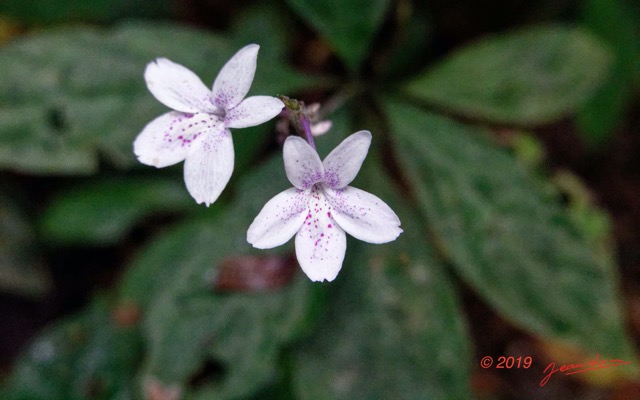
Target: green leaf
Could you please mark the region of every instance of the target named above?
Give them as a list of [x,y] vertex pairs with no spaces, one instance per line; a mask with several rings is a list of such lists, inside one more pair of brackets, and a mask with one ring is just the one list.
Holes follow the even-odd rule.
[[124,395],[132,391],[132,381],[141,353],[141,339],[136,329],[132,326],[119,326],[111,316],[110,311],[104,301],[98,300],[80,314],[58,322],[41,333],[18,361],[4,388],[3,399],[12,400],[62,400],[132,398]]
[[328,287],[330,301],[313,337],[295,350],[295,362],[292,368],[296,398],[305,399],[470,399],[469,378],[472,352],[460,304],[447,274],[437,259],[416,213],[401,201],[373,160],[367,160],[368,166],[364,177],[370,188],[393,208],[400,218],[404,232],[392,243],[377,245],[349,241],[345,263],[337,279],[337,287]]
[[590,352],[626,359],[635,359],[624,326],[618,289],[618,281],[611,254],[592,248],[591,243],[559,204],[559,199],[546,194],[531,175],[512,156],[491,144],[485,131],[430,114],[402,103],[388,102],[387,109],[398,146],[397,157],[418,198],[420,207],[444,251],[461,277],[497,310],[516,324],[533,333]]
[[583,4],[582,17],[584,26],[605,41],[613,51],[616,58],[610,75],[605,83],[591,100],[586,104],[578,115],[577,123],[580,131],[591,145],[596,145],[606,140],[619,125],[622,119],[629,108],[635,89],[640,81],[640,43],[638,39],[640,35],[640,15],[636,12],[623,0],[588,0]]
[[323,36],[334,48],[339,57],[343,60],[352,71],[357,71],[370,52],[373,38],[380,28],[386,11],[391,3],[387,0],[328,0],[324,1],[304,0],[287,0],[291,7]]
[[[252,248],[246,241],[246,230],[267,200],[290,186],[286,179],[281,157],[272,160],[244,179],[239,186],[233,208],[228,208],[214,218],[201,218],[186,223],[164,234],[151,244],[132,265],[121,287],[120,296],[124,304],[134,304],[144,312],[144,331],[148,341],[148,354],[142,367],[144,375],[153,377],[168,385],[176,385],[186,391],[188,383],[197,377],[198,384],[188,392],[196,398],[226,399],[249,395],[273,381],[280,349],[300,335],[312,315],[309,311],[313,298],[312,284],[299,272],[297,265],[284,264],[284,268],[293,268],[298,277],[270,290],[220,292],[219,283],[225,269],[237,272],[253,261],[258,267],[246,278],[260,281],[261,275],[268,273],[265,257],[281,261],[290,259],[291,245],[284,246],[271,251],[260,251]],[[218,376],[201,375],[208,364],[218,365],[222,370]]]
[[582,30],[558,26],[542,26],[488,38],[457,51],[428,71],[407,84],[405,88],[408,93],[420,100],[441,106],[466,116],[503,123],[538,124],[551,121],[576,110],[593,95],[598,86],[605,79],[609,64],[609,56],[605,48],[591,36]]
[[136,2],[132,2],[125,0],[113,0],[109,1],[97,0],[57,0],[54,4],[47,0],[34,0],[24,1],[0,0],[0,9],[4,14],[20,20],[21,22],[33,24],[48,24],[75,21],[100,22],[111,22],[118,18],[129,17],[143,17],[148,18],[152,17],[169,16],[175,11],[172,0],[144,0]]
[[156,213],[173,214],[186,211],[195,211],[198,207],[187,191],[183,179],[147,178],[139,178],[131,177],[126,179],[115,178],[87,183],[58,194],[41,216],[41,231],[45,240],[53,243],[66,245],[75,244],[110,245],[122,240],[136,224],[145,218]]
[[[220,68],[245,43],[239,44],[233,39],[175,25],[157,25],[146,23],[130,23],[111,30],[100,30],[83,27],[51,29],[17,39],[0,49],[0,132],[0,168],[9,168],[29,173],[50,174],[93,173],[98,167],[99,158],[104,157],[112,164],[121,168],[137,165],[132,149],[132,142],[147,123],[167,110],[146,89],[142,75],[146,64],[157,57],[167,57],[193,70],[208,84],[212,83]],[[295,91],[313,80],[296,73],[283,64],[281,54],[268,51],[265,57],[259,57],[258,68],[251,94],[273,95]]]
[[36,245],[33,229],[27,217],[12,198],[0,192],[0,291],[33,297],[41,297],[48,293],[52,287],[51,279],[44,267],[44,263]]
[[391,39],[386,39],[394,44],[389,50],[374,58],[372,67],[376,75],[388,80],[403,80],[408,76],[415,73],[416,68],[425,63],[431,57],[434,50],[433,41],[434,40],[430,18],[421,10],[408,5],[408,9],[398,13],[397,28]]
[[577,116],[576,122],[579,131],[589,145],[596,146],[607,141],[619,126],[625,116],[633,97],[633,88],[630,84],[628,73],[626,69],[616,64],[612,69],[612,73],[603,86],[596,93],[581,109]]

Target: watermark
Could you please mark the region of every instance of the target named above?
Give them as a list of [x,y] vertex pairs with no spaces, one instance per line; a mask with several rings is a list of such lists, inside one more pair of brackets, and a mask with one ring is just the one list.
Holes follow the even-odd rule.
[[[533,358],[530,356],[521,357],[505,356],[499,356],[495,365],[495,369],[510,369],[514,368],[519,369],[521,368],[526,369],[530,368],[533,362]],[[494,362],[493,357],[489,356],[484,356],[480,362],[480,366],[485,369],[493,367]]]
[[547,365],[542,374],[546,374],[540,383],[540,387],[544,386],[548,383],[552,376],[559,372],[566,376],[597,370],[620,366],[623,365],[631,364],[631,362],[618,359],[601,359],[598,354],[594,359],[584,363],[562,365],[557,368],[554,362]]
[[[565,364],[557,367],[555,362],[550,362],[542,372],[544,376],[540,382],[540,387],[545,386],[554,375],[558,373],[561,375],[567,376],[591,371],[598,370],[631,364],[631,362],[618,359],[601,359],[598,353],[592,360],[586,362],[573,364]],[[479,363],[481,368],[486,369],[492,368],[499,369],[529,369],[533,364],[533,356],[521,356],[517,357],[511,356],[500,356],[494,359],[492,356],[483,356]]]

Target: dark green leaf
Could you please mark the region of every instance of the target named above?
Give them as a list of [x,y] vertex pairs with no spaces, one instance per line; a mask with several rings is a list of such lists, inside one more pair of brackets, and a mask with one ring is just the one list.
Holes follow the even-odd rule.
[[13,200],[3,193],[0,193],[0,291],[9,292],[32,297],[42,297],[51,289],[52,283],[49,276],[44,268],[43,261],[36,246],[33,228],[24,214]]
[[368,189],[372,189],[398,213],[404,231],[395,242],[379,245],[349,242],[345,264],[337,279],[338,287],[329,287],[327,314],[319,321],[317,332],[296,353],[293,369],[297,399],[469,399],[470,345],[460,305],[442,264],[437,260],[416,214],[401,201],[373,160],[367,160],[368,166],[364,177]]
[[41,230],[46,240],[60,244],[82,244],[105,245],[113,244],[120,240],[139,222],[146,217],[155,213],[175,213],[183,211],[193,211],[197,209],[196,203],[189,195],[182,179],[144,178],[119,178],[92,182],[58,194],[57,198],[50,204],[41,218]]
[[624,0],[589,0],[584,3],[582,17],[584,26],[609,44],[615,56],[615,60],[610,76],[603,86],[579,113],[577,122],[580,130],[591,144],[596,145],[606,140],[621,121],[629,107],[635,88],[640,80],[640,21],[640,14],[636,13]]
[[502,314],[531,332],[591,352],[627,359],[634,358],[624,326],[619,299],[618,283],[611,255],[595,249],[554,197],[545,194],[524,168],[510,155],[491,144],[485,131],[460,124],[422,111],[402,103],[389,103],[387,108],[398,145],[398,158],[417,196],[422,210],[448,257],[460,275]]
[[438,105],[468,116],[504,123],[536,124],[548,122],[574,111],[592,96],[598,86],[606,77],[609,59],[606,49],[596,40],[584,31],[558,26],[543,26],[485,39],[460,50],[408,84],[406,90],[418,99]]
[[[168,385],[176,384],[185,391],[190,380],[198,377],[196,386],[191,392],[195,398],[235,398],[253,393],[275,379],[276,365],[280,349],[301,333],[310,315],[312,284],[298,270],[297,265],[288,262],[291,245],[268,251],[256,251],[246,241],[246,232],[250,223],[269,198],[291,186],[286,180],[282,161],[279,157],[262,166],[239,185],[235,205],[213,219],[199,219],[185,224],[167,233],[151,244],[133,264],[121,287],[122,303],[134,303],[143,310],[145,333],[149,342],[149,352],[143,366],[144,375],[154,377]],[[292,268],[298,278],[282,280],[269,290],[253,291],[228,291],[234,287],[239,290],[249,283],[241,279],[255,280],[266,277],[267,267],[265,257],[282,261],[282,269]],[[256,268],[248,274],[227,277],[225,293],[220,291],[223,274],[245,271],[251,262]],[[222,370],[212,375],[206,374],[206,363],[216,365]]]
[[407,6],[408,10],[399,11],[398,22],[399,26],[393,36],[389,39],[391,47],[387,52],[380,52],[383,54],[376,54],[373,65],[376,74],[395,80],[404,79],[411,74],[414,74],[418,65],[424,65],[424,62],[431,57],[434,49],[432,45],[433,38],[428,17],[420,10]]
[[601,144],[607,140],[622,121],[628,111],[630,103],[633,97],[633,88],[630,84],[628,73],[624,68],[617,64],[612,67],[611,75],[606,81],[603,87],[599,89],[593,97],[581,108],[576,121],[579,131],[590,145],[597,145]]
[[337,54],[347,65],[352,70],[357,70],[368,55],[374,36],[379,29],[389,4],[389,0],[328,0],[324,1],[306,0],[288,0],[289,4],[334,47]]
[[17,19],[24,23],[41,24],[47,24],[74,21],[109,22],[121,17],[143,17],[148,18],[152,17],[169,16],[175,11],[174,0],[145,0],[134,2],[126,0],[58,0],[54,2],[46,0],[32,0],[24,1],[0,0],[0,9],[2,13]]
[[7,383],[3,399],[10,400],[63,400],[96,399],[131,398],[125,394],[132,391],[132,382],[141,353],[141,339],[133,326],[119,326],[111,316],[107,305],[102,301],[97,301],[79,315],[63,320],[41,333],[35,341],[18,361]]
[[[136,23],[121,26],[109,31],[95,30],[85,27],[49,30],[15,40],[0,49],[0,119],[0,168],[10,168],[31,173],[89,173],[97,170],[99,154],[118,167],[128,167],[137,164],[132,152],[132,142],[145,125],[166,110],[146,89],[142,75],[146,64],[157,57],[167,57],[195,71],[209,86],[220,68],[242,45],[231,39],[179,26]],[[307,77],[297,74],[283,64],[281,53],[267,52],[265,57],[258,58],[258,69],[251,94],[272,95],[291,92],[311,81]]]

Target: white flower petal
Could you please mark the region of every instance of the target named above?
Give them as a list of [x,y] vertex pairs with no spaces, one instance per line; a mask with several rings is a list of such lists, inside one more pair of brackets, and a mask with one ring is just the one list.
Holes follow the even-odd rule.
[[273,118],[279,114],[284,106],[281,100],[277,98],[268,96],[253,96],[244,100],[239,104],[227,112],[225,118],[225,123],[227,127],[234,128],[242,128],[254,126],[261,124]]
[[213,85],[213,92],[214,104],[227,110],[232,108],[239,104],[249,91],[255,73],[259,46],[255,44],[251,44],[246,46],[238,51],[223,67],[219,73]]
[[371,133],[368,131],[359,131],[349,136],[342,142],[324,159],[323,163],[325,171],[325,181],[332,189],[339,189],[344,187],[350,183],[356,177],[367,154],[371,141]]
[[326,133],[331,129],[332,125],[332,121],[330,120],[325,120],[312,124],[310,127],[311,132],[314,137],[320,136]]
[[204,203],[208,206],[217,200],[220,194],[227,184],[232,174],[234,165],[234,152],[232,139],[230,131],[221,124],[218,130],[201,138],[192,148],[186,158],[184,168],[184,179],[189,192],[198,204]]
[[334,280],[342,266],[346,250],[346,234],[331,216],[330,206],[323,193],[315,188],[312,191],[309,205],[310,209],[302,226],[295,238],[296,255],[301,268],[312,281]]
[[396,239],[402,231],[400,227],[400,220],[390,207],[379,198],[367,192],[353,187],[348,186],[339,190],[334,190],[328,187],[324,187],[324,193],[332,207],[332,216],[339,225],[349,234],[360,240],[371,243],[385,243]]
[[200,79],[197,75],[185,67],[169,60],[165,58],[159,58],[147,65],[144,75],[146,82],[148,88],[155,98],[165,105],[177,111],[181,111],[187,113],[193,113],[202,112],[213,113],[222,111],[212,103],[212,93]]
[[309,189],[317,182],[323,179],[324,173],[324,169],[321,161],[316,151],[302,138],[295,136],[289,136],[285,141],[283,148],[283,154],[286,174],[290,182],[296,187],[303,190]]
[[309,200],[309,192],[300,190],[295,188],[290,188],[277,195],[267,202],[253,222],[250,226],[247,233],[247,241],[255,247],[261,249],[266,249],[279,246],[287,242],[299,230],[307,215]]
[[134,152],[140,162],[160,168],[174,164],[184,160],[190,149],[199,138],[214,132],[222,127],[222,122],[215,116],[203,113],[191,114],[176,112],[172,111],[164,114],[147,124],[143,130],[134,141]]

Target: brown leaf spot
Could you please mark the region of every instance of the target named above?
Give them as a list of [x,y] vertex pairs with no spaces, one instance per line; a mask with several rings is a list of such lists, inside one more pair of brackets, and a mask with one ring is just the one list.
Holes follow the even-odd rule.
[[242,291],[257,292],[273,290],[280,288],[288,284],[294,276],[298,268],[298,265],[294,256],[270,256],[239,256],[229,257],[225,259],[220,263],[217,274],[214,280],[214,290],[221,292],[235,292]]
[[123,327],[130,327],[136,325],[140,320],[141,316],[141,312],[139,306],[135,303],[131,301],[126,301],[115,308],[112,313],[112,318],[118,326]]
[[154,377],[145,377],[143,385],[144,398],[147,400],[179,400],[182,396],[182,391],[180,387],[176,384],[171,385],[167,385],[160,381]]

